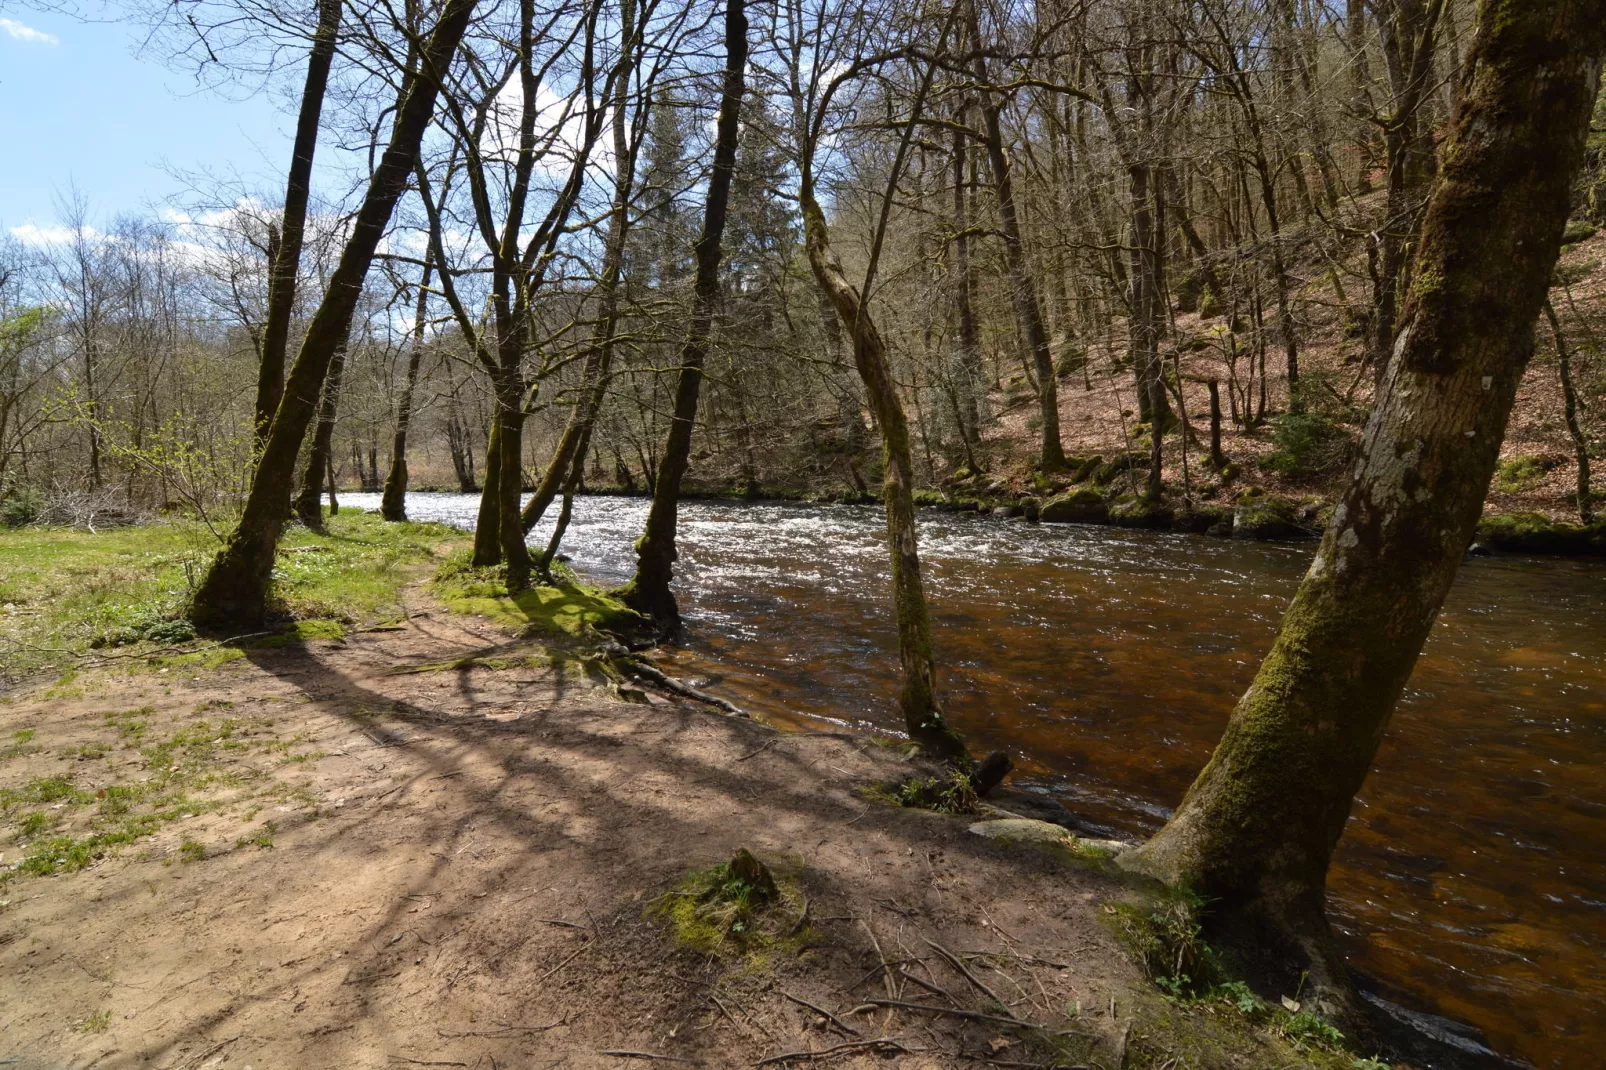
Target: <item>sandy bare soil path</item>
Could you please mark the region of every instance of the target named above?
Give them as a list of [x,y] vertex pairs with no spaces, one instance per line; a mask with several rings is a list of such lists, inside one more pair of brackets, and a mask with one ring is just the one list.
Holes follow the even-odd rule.
[[[0,768],[5,785],[61,774],[88,790],[138,755],[118,735],[134,707],[147,740],[226,713],[267,743],[222,758],[248,766],[258,752],[280,762],[246,783],[275,785],[231,806],[203,807],[81,872],[12,880],[0,918],[0,1058],[17,1067],[606,1067],[699,1065],[747,1067],[781,1054],[831,1050],[832,1066],[933,1068],[1039,1064],[1043,1047],[1004,1022],[904,1010],[847,1013],[871,997],[1017,1017],[1090,1037],[1119,1062],[1133,1023],[1125,1000],[1141,981],[1093,906],[1119,890],[1103,877],[1026,848],[1001,846],[967,833],[967,820],[866,801],[864,787],[910,774],[902,755],[860,737],[791,734],[661,697],[629,703],[588,676],[585,663],[517,643],[486,625],[419,606],[404,627],[259,652],[210,671],[84,674],[66,696],[37,689],[0,706],[0,730],[35,729],[32,748]],[[690,870],[719,862],[744,845],[791,877],[807,899],[809,946],[799,954],[722,958],[680,950],[646,908]],[[966,977],[933,944],[968,962]]]

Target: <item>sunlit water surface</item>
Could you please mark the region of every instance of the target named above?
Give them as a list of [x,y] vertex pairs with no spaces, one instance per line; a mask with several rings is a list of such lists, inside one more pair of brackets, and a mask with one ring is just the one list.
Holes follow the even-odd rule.
[[[1464,566],[1353,812],[1331,879],[1332,912],[1353,962],[1401,1002],[1476,1024],[1496,1049],[1552,1070],[1599,1067],[1606,1033],[1606,565],[1571,560],[1479,559]],[[1018,760],[1017,784],[1053,794],[1081,818],[1119,835],[1140,836],[1159,828],[1207,757],[1269,642],[1313,548],[1077,526],[1054,526],[922,512],[920,533],[947,710],[977,750],[1005,748]],[[676,671],[713,679],[708,688],[772,718],[896,729],[894,644],[881,511],[875,507],[688,502],[681,505],[677,591],[688,626]],[[579,498],[564,549],[583,576],[604,585],[628,579],[647,504],[634,498]],[[407,504],[411,517],[472,527],[477,497],[414,493]],[[347,495],[345,504],[377,509],[378,495]],[[544,546],[549,523],[531,539]]]

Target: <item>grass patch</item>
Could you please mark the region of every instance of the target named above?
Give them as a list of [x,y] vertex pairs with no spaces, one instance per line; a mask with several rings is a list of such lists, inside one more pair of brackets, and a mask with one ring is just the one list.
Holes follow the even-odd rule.
[[950,771],[944,774],[931,777],[915,776],[903,781],[876,785],[864,792],[866,797],[906,807],[951,814],[971,814],[977,811],[979,800],[969,775],[959,771]]
[[504,570],[500,567],[478,569],[471,566],[467,554],[456,554],[439,569],[433,584],[433,592],[451,612],[480,616],[504,625],[522,628],[524,634],[589,639],[601,632],[620,631],[639,623],[640,615],[599,590],[566,580],[557,586],[535,586],[510,596],[507,592]]
[[[281,766],[317,755],[296,750],[301,737],[281,738],[270,732],[268,718],[197,719],[163,730],[151,724],[156,710],[145,707],[106,715],[103,732],[116,743],[96,741],[98,755],[115,749],[136,754],[138,768],[122,782],[86,784],[69,775],[42,776],[19,786],[0,789],[0,817],[12,824],[14,841],[22,847],[21,859],[0,872],[0,883],[20,875],[41,876],[79,871],[184,819],[243,805],[255,811],[266,801],[316,808],[317,800],[304,790],[272,778],[263,765]],[[270,847],[276,827],[270,822],[246,842]],[[180,861],[198,861],[196,847],[187,836],[177,853]],[[209,703],[196,712],[212,712]]]
[[[195,633],[183,616],[184,605],[217,545],[205,526],[180,520],[91,533],[73,528],[31,526],[0,530],[0,605],[11,604],[0,616],[0,659],[11,676],[31,674],[61,663],[60,649],[74,652],[149,644],[154,647],[189,642]],[[274,570],[274,597],[282,614],[296,621],[298,639],[335,637],[333,629],[387,622],[402,616],[401,591],[421,567],[469,537],[463,532],[437,524],[391,524],[374,514],[347,509],[328,519],[326,535],[295,527],[286,532]],[[158,666],[212,669],[240,655],[205,652],[158,660]],[[54,685],[62,691],[75,686],[66,679]]]
[[807,904],[792,879],[778,878],[744,848],[730,860],[688,874],[678,886],[648,906],[648,916],[666,923],[677,946],[706,954],[745,956],[756,967],[774,952],[798,954],[806,945],[809,934]]
[[76,1031],[85,1034],[98,1034],[106,1032],[110,1025],[111,1015],[110,1010],[103,1009],[93,1013],[75,1027]]

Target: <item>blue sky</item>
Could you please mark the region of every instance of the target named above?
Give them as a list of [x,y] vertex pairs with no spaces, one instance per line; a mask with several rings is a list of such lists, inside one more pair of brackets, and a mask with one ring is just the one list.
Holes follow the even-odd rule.
[[187,182],[169,172],[211,173],[272,191],[288,162],[293,116],[280,112],[277,100],[265,94],[234,101],[212,90],[198,90],[192,78],[134,54],[141,40],[137,26],[89,22],[0,3],[0,169],[0,234],[30,225],[43,228],[58,223],[56,197],[72,184],[87,198],[92,220],[102,224],[118,214],[163,207],[167,198],[185,193]]

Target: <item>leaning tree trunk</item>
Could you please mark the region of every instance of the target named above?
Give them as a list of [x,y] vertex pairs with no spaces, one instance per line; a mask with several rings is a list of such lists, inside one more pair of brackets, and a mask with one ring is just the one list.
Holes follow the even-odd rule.
[[[314,532],[323,530],[321,503],[326,474],[332,470],[332,439],[338,413],[339,397],[342,385],[345,347],[341,346],[336,351],[331,361],[324,386],[312,445],[294,506],[295,517]],[[333,481],[329,478],[331,515],[338,509],[333,496]]]
[[906,415],[899,399],[883,339],[833,253],[823,213],[806,181],[801,195],[807,253],[814,275],[853,339],[855,364],[865,386],[883,445],[883,490],[892,572],[893,600],[903,684],[898,702],[911,738],[932,756],[968,766],[970,758],[961,735],[947,724],[937,700],[931,628],[921,573],[913,493],[915,476]]
[[256,434],[259,445],[265,440],[283,393],[284,367],[309,200],[311,175],[326,87],[336,47],[343,0],[320,0],[318,23],[312,45],[299,112],[278,239],[271,254],[267,315],[264,325],[255,406]]
[[393,437],[390,468],[385,481],[380,513],[386,521],[406,522],[405,500],[409,479],[409,474],[406,457],[408,433],[412,414],[413,400],[421,364],[428,288],[431,279],[432,259],[427,253],[422,277],[418,287],[412,342],[404,388],[399,400],[395,430]]
[[688,464],[703,369],[719,287],[721,248],[738,140],[740,107],[745,90],[744,74],[748,48],[745,0],[728,0],[725,15],[726,60],[715,143],[714,162],[706,196],[704,228],[695,246],[696,269],[691,327],[682,349],[673,416],[643,536],[637,542],[638,564],[634,577],[618,592],[620,599],[667,630],[678,621],[678,608],[669,586],[677,553],[676,534],[680,485]]
[[279,538],[289,517],[295,463],[333,355],[345,341],[367,272],[398,200],[406,190],[424,134],[433,117],[440,77],[448,68],[473,13],[476,0],[448,0],[425,46],[420,65],[428,74],[407,79],[395,119],[391,139],[374,172],[340,258],[293,365],[256,468],[241,519],[206,572],[191,601],[188,613],[198,625],[212,630],[260,624],[266,614],[269,586]]
[[1319,1009],[1353,1023],[1363,1020],[1324,913],[1324,886],[1330,859],[1401,693],[1474,533],[1555,263],[1606,47],[1606,0],[1485,0],[1440,178],[1424,220],[1410,295],[1353,476],[1265,661],[1237,706],[1217,750],[1165,827],[1123,863],[1194,891],[1207,901],[1207,927],[1267,986],[1292,995],[1302,975]]

